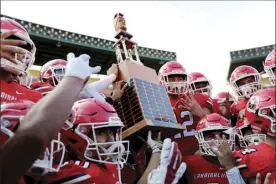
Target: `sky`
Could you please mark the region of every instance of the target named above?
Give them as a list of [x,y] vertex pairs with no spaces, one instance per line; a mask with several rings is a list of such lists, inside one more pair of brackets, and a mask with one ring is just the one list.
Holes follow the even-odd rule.
[[162,1],[1,1],[1,14],[56,28],[110,40],[114,40],[113,18],[115,13],[120,12],[124,14],[129,32],[134,35],[133,40],[141,46],[176,52],[178,61],[185,67],[188,72],[200,72],[207,76],[213,85],[213,94],[223,91],[228,89],[226,77],[230,63],[230,51],[245,49],[275,44],[275,1]]

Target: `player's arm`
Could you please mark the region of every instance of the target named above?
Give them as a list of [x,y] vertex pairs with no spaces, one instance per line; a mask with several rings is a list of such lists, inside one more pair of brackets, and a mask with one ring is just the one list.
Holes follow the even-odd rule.
[[216,145],[215,143],[213,144],[217,146],[215,146],[211,147],[212,152],[216,155],[221,165],[226,171],[226,173],[229,184],[245,184],[245,182],[243,178],[240,173],[240,171],[238,167],[236,167],[236,164],[227,140],[225,135],[223,135],[223,139],[218,138],[218,141],[221,143]]
[[30,168],[33,163],[38,157],[41,152],[44,151],[46,145],[57,135],[69,114],[72,106],[79,94],[84,84],[86,78],[93,72],[93,68],[90,68],[88,64],[90,57],[86,55],[81,55],[80,57],[69,60],[67,66],[66,74],[64,78],[55,89],[36,104],[33,107],[27,114],[22,121],[22,122],[14,136],[1,147],[0,154],[0,183],[16,183],[21,176]]
[[147,167],[143,173],[141,177],[137,183],[138,184],[143,184],[148,183],[148,176],[152,170],[156,169],[158,166],[160,162],[160,156],[161,150],[159,149],[163,146],[162,145],[160,142],[153,140],[151,135],[151,131],[149,131],[148,134],[147,143],[150,148],[151,148],[152,152],[152,154],[149,163]]
[[151,157],[148,165],[146,169],[137,183],[138,184],[143,184],[147,183],[148,177],[148,176],[152,170],[156,169],[158,167],[160,160],[160,152],[155,152],[157,153],[153,153]]
[[196,98],[190,93],[186,93],[188,94],[184,94],[184,98],[181,98],[180,100],[185,108],[192,113],[192,115],[202,118],[206,116],[206,115],[211,113],[213,111],[209,109],[211,105],[211,109],[213,109],[213,107],[212,100],[204,96],[202,96],[204,99],[204,105],[201,105],[203,104],[199,102],[203,100],[201,99],[200,101],[197,96]]

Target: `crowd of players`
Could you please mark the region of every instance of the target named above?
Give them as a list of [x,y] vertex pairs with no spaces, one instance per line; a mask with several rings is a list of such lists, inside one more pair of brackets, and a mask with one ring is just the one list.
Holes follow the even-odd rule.
[[1,66],[0,70],[1,82],[0,182],[2,184],[24,183],[31,184],[39,183],[60,184],[118,184],[122,183],[131,184],[169,184],[174,183],[187,184],[241,184],[245,183],[270,184],[275,183],[275,137],[276,133],[275,84],[275,49],[268,55],[264,63],[264,70],[269,76],[271,86],[264,88],[261,84],[261,75],[254,67],[243,65],[235,68],[230,77],[230,86],[234,89],[235,95],[225,91],[211,97],[212,87],[211,83],[203,74],[196,72],[188,74],[186,70],[179,62],[173,61],[165,63],[161,68],[158,74],[159,81],[166,89],[177,120],[185,129],[182,133],[160,140],[164,135],[153,138],[152,132],[148,132],[148,138],[139,138],[131,140],[122,140],[122,130],[124,126],[113,107],[122,96],[128,85],[121,81],[114,84],[118,74],[117,65],[113,65],[107,78],[86,85],[89,75],[100,72],[100,67],[89,67],[89,61],[90,57],[85,54],[75,57],[73,53],[69,53],[66,60],[56,59],[48,62],[41,68],[38,82],[30,82],[30,77],[28,71],[35,61],[36,48],[28,33],[23,26],[13,20],[1,17]]

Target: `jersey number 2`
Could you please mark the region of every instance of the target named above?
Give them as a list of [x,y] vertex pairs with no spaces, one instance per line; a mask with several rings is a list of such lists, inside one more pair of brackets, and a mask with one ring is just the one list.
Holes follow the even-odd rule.
[[188,111],[182,111],[180,115],[181,119],[186,117],[187,115],[189,120],[183,122],[182,125],[186,130],[184,130],[184,137],[193,136],[195,135],[195,131],[196,130],[192,129],[189,131],[187,130],[187,126],[190,126],[194,124],[192,123],[194,123],[192,114]]

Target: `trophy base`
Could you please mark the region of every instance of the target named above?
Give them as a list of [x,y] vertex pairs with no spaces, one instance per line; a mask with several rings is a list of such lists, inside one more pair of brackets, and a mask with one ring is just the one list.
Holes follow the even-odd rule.
[[115,37],[117,39],[121,39],[119,38],[124,37],[130,39],[134,36],[129,33],[125,31],[120,29],[116,34]]
[[185,130],[184,127],[179,124],[173,124],[165,122],[160,121],[156,121],[148,120],[145,119],[140,122],[135,124],[135,125],[130,127],[127,129],[123,131],[122,136],[123,139],[130,139],[133,137],[140,136],[146,138],[149,130],[155,133],[160,131],[161,133],[161,137],[166,138],[173,138],[176,134],[181,133]]

